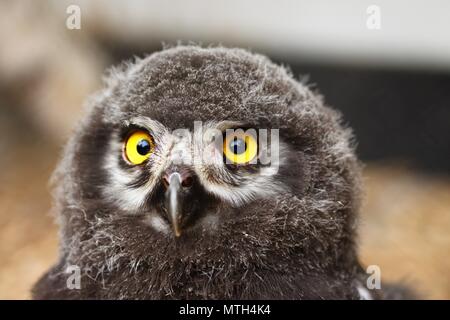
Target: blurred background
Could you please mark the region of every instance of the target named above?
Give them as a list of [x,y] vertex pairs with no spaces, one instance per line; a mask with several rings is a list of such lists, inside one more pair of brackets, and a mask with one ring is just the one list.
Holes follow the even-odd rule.
[[[31,285],[57,258],[57,229],[50,214],[51,200],[47,182],[65,142],[82,111],[83,101],[100,87],[102,74],[107,67],[135,55],[142,56],[178,42],[242,47],[266,54],[275,61],[290,67],[297,78],[306,76],[325,96],[327,103],[341,110],[358,138],[358,155],[365,163],[364,175],[366,199],[361,213],[360,256],[364,265],[380,265],[383,281],[406,281],[425,299],[450,299],[450,20],[450,2],[443,0],[418,1],[360,0],[330,1],[316,0],[230,0],[224,1],[196,0],[62,1],[0,0],[0,299],[28,299]],[[80,26],[76,26],[78,11]]]

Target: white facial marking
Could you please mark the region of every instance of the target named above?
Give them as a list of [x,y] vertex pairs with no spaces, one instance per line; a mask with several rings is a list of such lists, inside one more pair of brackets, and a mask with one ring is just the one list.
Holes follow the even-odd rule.
[[284,184],[277,180],[276,176],[280,166],[286,164],[286,157],[288,153],[288,146],[280,141],[279,146],[279,156],[277,159],[278,163],[260,169],[259,173],[254,174],[237,179],[229,174],[222,160],[219,160],[209,167],[225,180],[225,175],[237,182],[237,186],[221,182],[216,183],[209,180],[206,173],[204,164],[195,164],[195,170],[205,189],[235,207],[239,207],[245,204],[258,199],[267,198],[282,193],[286,192],[286,188]]
[[119,161],[119,156],[123,147],[116,139],[111,140],[109,151],[106,157],[104,169],[109,173],[109,182],[107,187],[103,189],[105,196],[113,201],[122,209],[126,211],[135,211],[142,205],[145,198],[145,193],[141,190],[128,187],[138,177],[139,173],[136,169],[130,172],[126,172],[120,168]]

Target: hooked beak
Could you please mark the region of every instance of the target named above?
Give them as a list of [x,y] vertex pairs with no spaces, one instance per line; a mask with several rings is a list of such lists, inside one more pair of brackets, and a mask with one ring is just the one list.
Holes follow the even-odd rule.
[[173,172],[168,178],[168,185],[165,196],[166,198],[166,207],[168,211],[170,221],[172,225],[175,236],[178,237],[181,235],[181,227],[180,229],[181,221],[181,213],[182,209],[181,207],[182,203],[181,194],[181,182],[182,182],[180,174],[177,172]]
[[168,217],[172,225],[175,236],[178,237],[182,234],[183,225],[184,227],[192,214],[192,203],[194,202],[192,198],[192,187],[194,180],[194,178],[190,170],[180,169],[177,171],[173,171],[168,174],[165,174],[163,179],[166,187],[165,198],[165,205],[167,209]]

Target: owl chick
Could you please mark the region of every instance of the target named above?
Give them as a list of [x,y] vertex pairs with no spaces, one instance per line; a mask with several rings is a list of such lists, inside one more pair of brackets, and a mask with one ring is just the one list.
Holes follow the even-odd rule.
[[[33,288],[33,297],[39,299],[352,299],[382,297],[365,289],[365,275],[358,261],[355,246],[355,228],[360,195],[360,169],[351,144],[352,132],[341,126],[339,113],[325,106],[322,98],[294,79],[288,70],[274,64],[263,56],[236,49],[177,46],[110,70],[105,89],[91,99],[86,115],[70,140],[54,176],[56,210],[60,227],[60,260]],[[79,270],[79,287],[73,288],[67,284],[73,268]]]

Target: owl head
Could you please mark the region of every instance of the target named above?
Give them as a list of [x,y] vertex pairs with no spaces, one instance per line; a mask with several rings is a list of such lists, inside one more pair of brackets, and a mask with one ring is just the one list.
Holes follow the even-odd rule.
[[[131,266],[156,259],[167,261],[172,259],[170,253],[178,259],[218,261],[232,260],[237,263],[263,262],[269,251],[276,252],[269,257],[279,268],[294,253],[321,264],[332,263],[353,256],[353,238],[359,191],[359,168],[351,143],[351,132],[340,125],[340,117],[337,112],[325,106],[321,96],[311,91],[305,84],[295,80],[289,71],[273,63],[264,56],[237,49],[177,46],[111,69],[106,78],[105,88],[90,99],[87,112],[67,146],[53,182],[56,186],[56,202],[62,230],[61,250],[73,263],[83,259],[109,267],[121,261]],[[319,255],[325,259],[311,259]]]

